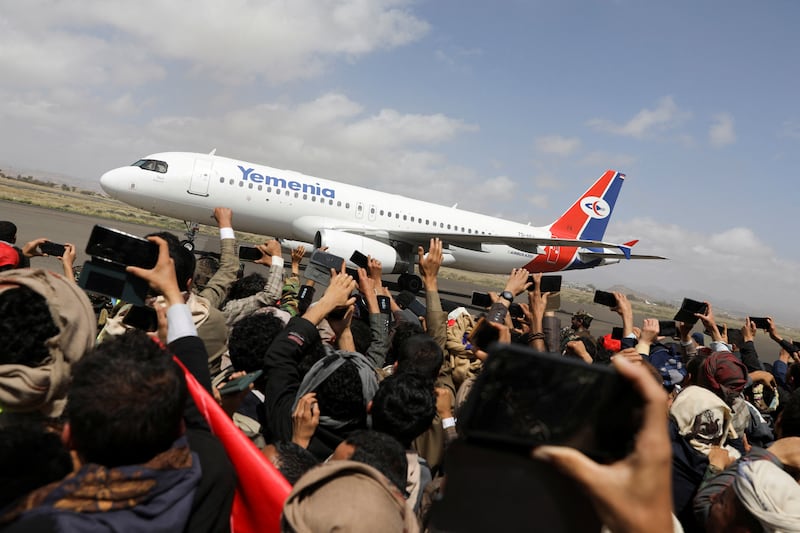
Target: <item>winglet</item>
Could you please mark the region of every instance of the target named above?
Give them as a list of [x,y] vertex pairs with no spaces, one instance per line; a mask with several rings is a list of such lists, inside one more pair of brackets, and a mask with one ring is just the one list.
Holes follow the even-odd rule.
[[619,245],[618,247],[620,250],[624,255],[626,259],[630,260],[631,258],[631,246],[629,245]]

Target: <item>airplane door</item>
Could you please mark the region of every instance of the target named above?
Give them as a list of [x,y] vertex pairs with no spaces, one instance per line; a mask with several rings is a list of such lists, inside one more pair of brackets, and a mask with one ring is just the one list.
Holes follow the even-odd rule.
[[374,204],[369,204],[368,219],[373,222],[376,218],[376,208]]
[[213,164],[210,159],[198,159],[195,160],[194,168],[189,187],[188,193],[203,196],[208,196],[208,191],[211,174],[211,169]]
[[362,202],[357,202],[356,207],[356,217],[359,218],[363,218],[364,212],[364,206]]

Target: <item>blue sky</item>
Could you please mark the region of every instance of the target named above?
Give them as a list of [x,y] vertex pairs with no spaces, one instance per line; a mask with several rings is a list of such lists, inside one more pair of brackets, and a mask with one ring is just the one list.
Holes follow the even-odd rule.
[[206,151],[372,187],[541,225],[551,222],[606,168],[615,168],[629,175],[605,237],[620,241],[639,238],[638,251],[669,256],[670,262],[624,264],[565,276],[569,280],[605,287],[618,283],[657,293],[706,298],[745,313],[770,315],[797,326],[794,300],[800,298],[800,247],[795,246],[795,176],[800,157],[800,108],[797,95],[800,5],[790,1],[500,1],[496,2],[372,0],[133,2],[104,1],[0,0],[0,165],[63,174],[95,182],[101,173],[152,152],[173,150]]

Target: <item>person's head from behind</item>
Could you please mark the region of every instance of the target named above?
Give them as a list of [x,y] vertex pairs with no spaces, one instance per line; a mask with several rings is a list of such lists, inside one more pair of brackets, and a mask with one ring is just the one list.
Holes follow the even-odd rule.
[[49,355],[49,349],[46,343],[48,339],[58,334],[59,330],[52,318],[48,304],[44,297],[27,287],[19,286],[0,292],[0,337],[3,341],[3,346],[0,352],[0,364],[18,364],[34,367],[42,364]]
[[393,437],[380,431],[366,430],[361,430],[350,433],[335,450],[330,460],[351,460],[367,464],[375,468],[394,484],[401,493],[405,492],[408,464],[406,453],[402,444]]
[[234,368],[238,371],[252,372],[263,369],[264,364],[264,357],[276,336],[283,330],[284,324],[281,319],[273,315],[262,313],[257,313],[245,317],[237,321],[233,326],[228,341],[229,354]]
[[187,398],[187,390],[183,372],[169,354],[144,333],[137,330],[131,330],[102,344],[75,365],[73,379],[65,412],[68,421],[65,430],[65,439],[84,461],[110,467],[144,463],[168,449],[183,432],[182,418]]
[[392,333],[389,352],[387,355],[387,362],[393,362],[397,360],[397,355],[400,351],[403,344],[411,337],[425,332],[418,321],[414,322],[403,321],[396,324]]
[[281,523],[281,531],[289,532],[302,531],[346,531],[352,533],[396,533],[418,531],[419,527],[413,512],[398,489],[380,472],[367,464],[350,460],[328,462],[310,470],[297,481],[284,506]]
[[252,273],[237,280],[232,284],[228,293],[227,301],[232,301],[248,297],[258,293],[264,289],[267,281],[265,277],[258,273]]
[[[364,397],[361,377],[357,366],[351,361],[344,361],[335,371],[317,386],[315,391],[321,414],[337,421],[346,422],[346,427],[366,428],[366,401]],[[325,361],[332,357],[339,357],[335,353],[322,360]]]
[[399,373],[390,376],[382,381],[372,401],[370,411],[373,429],[390,435],[397,439],[406,449],[410,448],[413,440],[429,428],[436,414],[436,400],[433,381],[415,373]]
[[17,241],[16,240],[17,228],[15,224],[9,221],[0,221],[0,241],[4,241],[13,244]]
[[174,263],[178,288],[182,291],[187,291],[191,289],[196,265],[196,260],[194,254],[181,245],[179,239],[171,233],[167,232],[148,233],[147,237],[155,236],[163,239],[167,242],[169,250],[169,255],[173,259]]
[[193,285],[198,291],[203,289],[218,270],[220,265],[218,260],[214,257],[205,255],[196,260],[196,264],[193,281]]
[[735,398],[742,392],[747,384],[748,378],[747,367],[730,352],[715,352],[705,359],[699,371],[697,383],[715,393],[730,406]]
[[397,356],[397,364],[396,373],[407,372],[414,372],[433,380],[437,378],[443,362],[443,353],[439,345],[433,338],[426,334],[418,334],[407,339],[401,346]]
[[317,459],[308,450],[293,442],[279,441],[268,445],[262,450],[264,454],[289,482],[293,486],[303,474],[318,464]]
[[20,269],[0,273],[0,361],[0,401],[2,418],[37,416],[53,418],[62,414],[69,385],[72,365],[94,346],[96,334],[96,318],[86,293],[74,282],[51,272],[39,269]]

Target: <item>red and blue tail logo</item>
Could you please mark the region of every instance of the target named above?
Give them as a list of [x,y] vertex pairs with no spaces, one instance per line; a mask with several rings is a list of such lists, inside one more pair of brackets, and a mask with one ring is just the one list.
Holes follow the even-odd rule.
[[624,180],[625,175],[613,170],[608,170],[557,220],[550,227],[550,231],[553,237],[589,240],[602,240],[604,234]]

